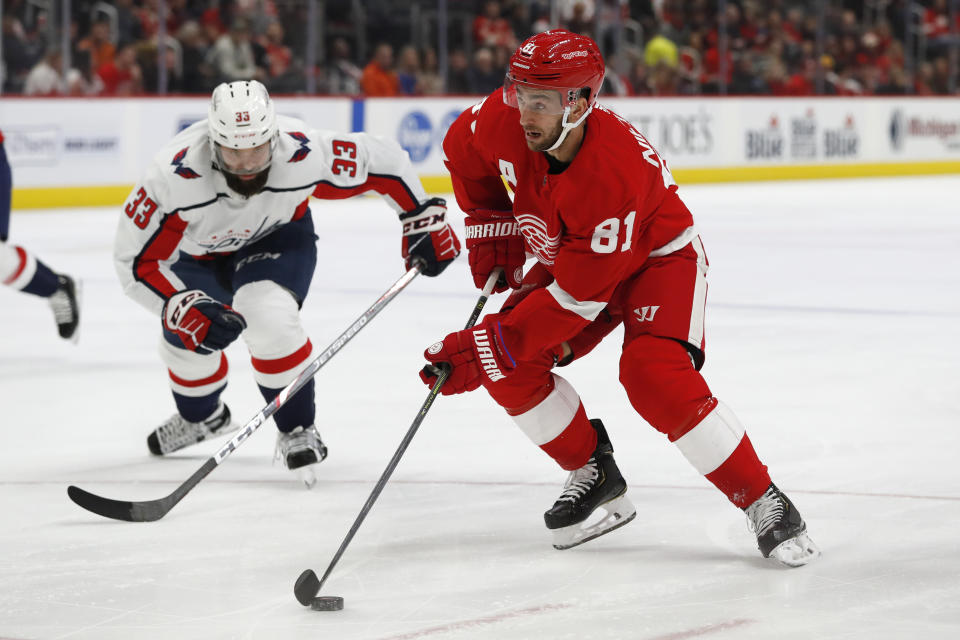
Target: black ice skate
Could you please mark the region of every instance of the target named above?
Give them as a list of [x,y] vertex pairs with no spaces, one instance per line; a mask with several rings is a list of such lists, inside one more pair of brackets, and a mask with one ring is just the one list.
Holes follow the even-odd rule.
[[795,567],[802,566],[819,557],[820,553],[818,548],[807,535],[805,523],[795,506],[772,482],[763,495],[744,510],[747,515],[751,529],[756,533],[759,550],[764,558],[773,558],[786,566]]
[[53,312],[60,336],[75,343],[77,342],[79,335],[77,330],[79,325],[79,307],[81,288],[79,283],[75,281],[69,276],[58,274],[58,286],[56,290],[48,299],[49,304]]
[[636,508],[625,495],[627,486],[613,458],[613,449],[602,422],[595,419],[589,421],[597,432],[598,440],[596,448],[586,465],[570,473],[562,493],[551,509],[544,513],[544,517],[547,528],[553,531],[553,547],[562,550],[579,545],[625,525],[636,516]]
[[147,442],[150,452],[155,455],[164,455],[200,442],[212,436],[220,436],[237,430],[239,426],[231,421],[231,416],[229,408],[221,402],[216,411],[208,418],[199,422],[190,422],[177,413],[172,416],[148,436]]
[[295,472],[308,488],[312,488],[317,481],[314,471],[313,466],[323,461],[327,455],[327,448],[321,440],[315,425],[306,428],[299,426],[289,433],[278,432],[276,451],[276,457],[284,460],[288,469]]

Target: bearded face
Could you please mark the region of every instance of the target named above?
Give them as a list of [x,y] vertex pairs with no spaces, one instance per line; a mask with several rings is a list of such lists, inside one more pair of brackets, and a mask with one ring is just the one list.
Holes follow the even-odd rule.
[[252,176],[244,175],[242,176],[228,172],[224,170],[223,173],[228,186],[235,192],[245,198],[249,198],[258,193],[263,189],[267,182],[270,168],[267,168]]
[[267,181],[272,157],[271,143],[267,142],[256,147],[247,149],[233,149],[214,144],[214,151],[216,159],[229,187],[244,198],[248,198],[262,191]]

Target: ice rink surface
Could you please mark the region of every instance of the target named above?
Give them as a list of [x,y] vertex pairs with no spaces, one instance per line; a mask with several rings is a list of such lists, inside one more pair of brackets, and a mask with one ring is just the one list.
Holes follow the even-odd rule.
[[[813,565],[789,571],[761,559],[743,516],[689,466],[677,450],[633,413],[618,382],[619,330],[589,357],[561,371],[582,395],[589,415],[606,423],[639,514],[629,526],[570,551],[554,551],[541,516],[558,495],[565,477],[482,392],[438,399],[385,490],[322,592],[345,597],[344,611],[322,613],[303,608],[293,599],[293,581],[308,566],[322,574],[427,395],[417,376],[424,347],[464,324],[476,299],[465,255],[438,279],[418,278],[317,375],[318,423],[331,455],[318,469],[320,485],[308,492],[272,457],[275,427],[268,422],[163,519],[147,525],[110,521],[83,511],[66,498],[69,483],[119,499],[159,499],[189,477],[219,446],[210,441],[164,459],[149,456],[144,437],[174,410],[156,348],[160,323],[122,294],[112,266],[111,245],[119,208],[13,213],[11,237],[54,267],[83,278],[83,318],[78,346],[60,341],[45,301],[0,288],[0,639],[120,639],[319,638],[359,640],[813,638],[960,638],[960,356],[960,177],[686,186],[680,192],[694,213],[711,263],[705,375],[714,393],[737,412],[774,479],[799,506],[824,556]],[[398,223],[378,198],[363,198],[339,203],[313,203],[321,260],[303,313],[318,354],[401,275]],[[241,424],[262,408],[246,350],[241,342],[230,347],[231,381],[223,396]]]

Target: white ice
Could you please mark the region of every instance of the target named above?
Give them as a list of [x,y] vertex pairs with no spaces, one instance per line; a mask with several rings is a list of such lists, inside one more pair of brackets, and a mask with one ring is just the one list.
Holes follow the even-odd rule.
[[[743,515],[690,467],[677,450],[633,413],[618,382],[619,332],[589,357],[562,371],[580,392],[590,415],[605,420],[639,514],[632,524],[580,547],[556,552],[540,515],[557,497],[565,476],[482,392],[437,400],[388,485],[321,592],[346,598],[344,611],[320,613],[299,606],[292,594],[294,579],[308,566],[322,574],[427,395],[417,376],[423,348],[466,322],[476,298],[464,256],[438,279],[418,279],[318,373],[318,424],[331,452],[310,492],[272,460],[275,427],[266,424],[163,519],[146,525],[106,520],[77,508],[65,495],[70,483],[110,497],[144,500],[164,496],[193,473],[219,445],[208,442],[162,460],[149,456],[144,437],[174,410],[157,351],[158,321],[123,295],[112,268],[111,245],[119,208],[13,213],[11,237],[58,269],[83,277],[83,330],[77,347],[58,339],[46,303],[0,286],[0,637],[18,639],[210,639],[227,638],[445,639],[952,638],[960,637],[960,418],[960,361],[956,339],[960,320],[960,177],[688,186],[680,191],[694,213],[711,262],[705,375],[714,393],[737,412],[774,479],[798,505],[824,555],[816,564],[789,571],[761,559]],[[325,347],[400,276],[398,225],[378,198],[313,204],[321,258],[303,319],[317,349]],[[243,344],[230,346],[231,382],[223,396],[241,423],[262,407]]]

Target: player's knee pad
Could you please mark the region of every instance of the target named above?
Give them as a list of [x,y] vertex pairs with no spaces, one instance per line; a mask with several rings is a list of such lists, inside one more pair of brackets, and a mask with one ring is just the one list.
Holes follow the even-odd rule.
[[656,429],[674,440],[678,438],[713,408],[711,404],[712,395],[704,379],[695,368],[685,347],[675,340],[648,335],[640,335],[632,340],[624,349],[620,364],[620,379],[635,410]]
[[[715,471],[723,464],[730,459],[740,446],[746,431],[735,414],[724,403],[712,398],[691,428],[674,442],[681,452],[699,473],[706,476]],[[751,461],[756,458],[752,448],[748,457]]]
[[250,350],[256,379],[259,384],[269,388],[282,388],[291,382],[309,363],[312,346],[301,323],[298,303],[291,292],[274,282],[263,280],[242,285],[235,293],[232,307],[246,318],[247,328],[242,335]]
[[159,350],[162,359],[168,369],[169,382],[173,392],[190,397],[203,397],[215,392],[226,384],[228,369],[227,357],[221,352],[216,352],[203,354],[175,346],[161,337]]
[[549,383],[527,397],[527,403],[521,406],[507,407],[507,412],[518,426],[530,440],[558,462],[563,469],[572,470],[585,464],[596,446],[596,432],[590,424],[579,396],[570,383],[561,376],[547,373]]
[[526,402],[504,407],[517,425],[535,444],[541,445],[552,440],[562,432],[575,416],[581,403],[579,396],[570,383],[562,377],[554,374],[549,374],[551,384],[545,385],[534,395],[525,398]]
[[36,259],[25,250],[20,247],[0,241],[0,282],[16,289],[21,289],[31,281],[37,269]]

